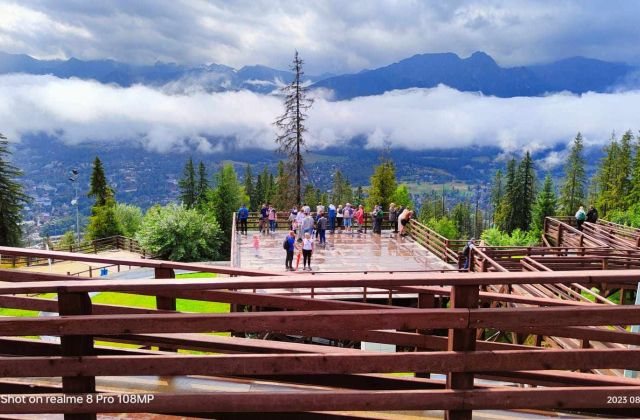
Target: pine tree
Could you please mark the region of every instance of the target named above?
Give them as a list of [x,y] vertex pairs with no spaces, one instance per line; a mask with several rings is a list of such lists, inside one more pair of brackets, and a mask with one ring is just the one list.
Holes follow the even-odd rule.
[[294,77],[291,83],[281,88],[281,92],[284,97],[285,112],[274,122],[279,132],[276,142],[279,146],[279,151],[287,155],[294,169],[295,189],[294,193],[297,204],[301,201],[302,191],[302,185],[301,178],[303,170],[303,162],[302,153],[305,146],[304,134],[306,131],[305,122],[307,118],[307,112],[312,105],[313,100],[308,97],[308,87],[304,82],[302,78],[304,74],[302,67],[304,63],[296,50],[293,62],[291,67]]
[[344,204],[343,205],[347,202],[344,200],[344,179],[340,170],[337,170],[333,177],[333,185],[331,201],[336,205]]
[[581,133],[578,133],[574,140],[571,150],[564,169],[565,174],[563,184],[560,191],[560,197],[559,201],[561,214],[566,215],[573,215],[581,205],[585,205],[585,189],[586,185],[585,164],[583,153],[583,141]]
[[114,190],[108,185],[102,163],[98,156],[94,161],[92,175],[91,174],[89,197],[94,197],[96,201],[92,208],[92,215],[89,220],[87,228],[87,237],[94,240],[123,234],[122,229],[117,220],[115,213],[115,208],[116,204]]
[[266,204],[265,193],[267,180],[264,179],[263,173],[259,173],[256,180],[255,189],[255,197],[256,211],[260,211],[262,204]]
[[635,147],[635,153],[632,165],[631,184],[629,193],[627,197],[627,206],[630,206],[640,202],[640,137],[635,138],[637,141]]
[[179,181],[180,193],[180,197],[183,204],[186,208],[193,208],[197,201],[197,190],[196,179],[195,171],[192,158],[190,158],[185,166],[183,174],[183,178]]
[[206,201],[207,193],[210,187],[209,186],[208,178],[205,165],[202,161],[199,164],[198,176],[198,180],[196,193],[197,199],[197,204],[200,205]]
[[230,248],[228,245],[231,239],[232,221],[232,216],[246,199],[242,185],[238,179],[232,164],[226,164],[220,170],[216,177],[216,188],[209,193],[210,207],[220,227],[224,234],[224,240],[225,246],[221,248],[228,255]]
[[498,207],[495,217],[496,223],[499,229],[511,233],[515,228],[515,209],[513,204],[517,199],[516,168],[516,161],[514,157],[507,163],[506,174],[506,178],[503,197]]
[[277,209],[286,209],[290,208],[294,204],[291,198],[291,185],[289,173],[286,171],[284,162],[280,161],[278,164],[277,175],[275,182],[275,193],[274,204]]
[[494,177],[492,185],[491,194],[492,220],[496,224],[496,214],[500,206],[503,199],[504,193],[503,177],[502,172],[499,168]]
[[374,174],[371,176],[370,181],[371,187],[369,191],[369,207],[372,208],[378,204],[383,206],[383,208],[388,208],[394,193],[396,192],[397,185],[394,162],[388,159],[384,159],[374,170]]
[[631,190],[632,164],[632,145],[634,137],[631,131],[627,131],[622,137],[620,143],[619,154],[614,166],[615,170],[615,174],[613,179],[614,183],[611,187],[611,209],[620,210],[626,210],[627,202],[627,198]]
[[343,180],[342,192],[344,201],[344,203],[348,203],[353,204],[353,190],[350,181],[345,177]]
[[29,197],[25,194],[21,185],[15,181],[18,177],[22,176],[22,172],[16,167],[12,165],[8,158],[10,155],[7,138],[0,134],[0,246],[19,246],[21,242],[21,231],[20,224],[22,220],[21,213],[22,206],[29,201]]
[[251,167],[248,163],[245,168],[244,183],[244,187],[245,193],[249,198],[249,202],[247,205],[250,211],[258,211],[261,205],[256,194]]
[[275,197],[276,189],[275,180],[273,175],[270,171],[268,174],[267,181],[267,189],[266,187],[267,195],[266,193],[267,202],[272,203],[273,203]]
[[512,205],[514,208],[515,222],[513,228],[525,231],[529,230],[532,219],[532,210],[535,199],[535,190],[536,178],[534,164],[529,151],[528,150],[519,165],[516,174],[517,191],[515,196],[516,198]]
[[309,206],[309,207],[314,208],[314,205],[317,203],[316,198],[316,190],[313,186],[313,185],[309,183],[305,185],[303,197],[303,203]]
[[[453,221],[456,227],[457,232],[461,238],[470,238],[473,234],[473,225],[472,214],[471,209],[469,203],[462,203],[462,202],[455,205],[451,211],[450,217]],[[452,239],[457,239],[455,238],[449,238]]]
[[107,183],[103,165],[99,157],[96,156],[94,160],[92,172],[90,180],[90,189],[88,193],[88,197],[92,197],[96,199],[94,207],[104,206],[109,198],[114,196],[114,193]]
[[365,205],[364,194],[362,186],[358,186],[356,189],[355,196],[354,194],[353,200],[355,205]]
[[116,216],[116,202],[113,196],[109,196],[103,205],[95,205],[92,209],[92,215],[89,219],[89,223],[87,227],[87,235],[88,239],[95,240],[119,235],[123,235],[123,229]]
[[601,212],[601,216],[605,216],[610,211],[616,209],[613,203],[617,200],[613,197],[617,171],[616,167],[620,152],[620,147],[616,139],[614,133],[609,144],[603,148],[605,156],[601,160],[600,165],[596,177],[596,187],[594,188],[597,193],[597,205]]
[[556,207],[556,195],[554,189],[553,182],[550,174],[547,174],[542,189],[539,193],[533,211],[533,228],[537,231],[544,231],[544,221],[546,217],[555,215]]

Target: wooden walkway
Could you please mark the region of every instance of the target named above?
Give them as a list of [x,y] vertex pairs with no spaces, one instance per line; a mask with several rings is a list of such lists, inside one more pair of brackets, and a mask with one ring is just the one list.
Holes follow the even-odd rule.
[[[96,279],[0,269],[0,307],[56,313],[61,316],[0,318],[0,393],[33,396],[40,392],[53,393],[145,392],[153,390],[154,401],[131,404],[54,404],[44,400],[29,404],[11,403],[0,405],[0,414],[66,413],[70,418],[95,419],[95,413],[207,413],[216,418],[383,418],[392,411],[415,416],[440,414],[444,409],[448,419],[509,417],[510,413],[481,410],[577,410],[584,413],[638,417],[640,380],[618,376],[622,370],[640,371],[640,334],[628,327],[640,324],[640,307],[581,300],[582,291],[605,285],[630,289],[636,286],[640,272],[630,259],[612,270],[607,266],[581,265],[575,258],[617,257],[610,246],[594,246],[598,240],[574,231],[566,224],[556,232],[549,228],[547,238],[567,240],[572,246],[525,248],[479,248],[472,253],[471,272],[426,272],[426,251],[390,236],[332,237],[324,254],[318,253],[316,272],[285,273],[282,269],[284,232],[263,239],[261,251],[274,250],[273,266],[230,267],[8,248],[0,248],[3,258],[45,259],[139,266],[152,269],[156,279]],[[457,261],[460,244],[413,223],[411,237],[448,263]],[[156,308],[141,308],[91,303],[90,294],[108,291],[155,297]],[[177,299],[230,303],[231,313],[190,313],[177,311]],[[402,258],[404,270],[364,271],[361,264],[370,259]],[[175,279],[175,270],[214,272],[222,275],[212,279]],[[384,353],[358,349],[364,341],[395,346],[396,352]],[[414,295],[413,307],[401,307],[392,295]],[[44,335],[61,336],[60,344],[24,338]],[[242,262],[244,252],[254,252],[250,244],[237,239],[241,246],[237,255]],[[343,257],[348,261],[335,273],[331,264]],[[372,290],[389,295],[389,300],[370,297]],[[135,348],[108,346],[103,342],[134,344]],[[43,293],[56,293],[56,300],[33,297]],[[395,376],[397,372],[411,372],[414,376]],[[353,258],[338,254],[345,248]],[[358,256],[358,250],[365,250],[370,256]],[[423,268],[407,270],[413,264]],[[353,298],[354,289],[362,292]]]

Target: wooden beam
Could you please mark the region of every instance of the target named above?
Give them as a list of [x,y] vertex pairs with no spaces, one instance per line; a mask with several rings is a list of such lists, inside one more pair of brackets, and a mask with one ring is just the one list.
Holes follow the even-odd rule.
[[[152,375],[165,376],[188,375],[232,376],[344,374],[406,372],[422,372],[426,371],[462,373],[485,372],[505,372],[521,370],[563,370],[627,368],[640,371],[640,351],[611,349],[604,350],[580,349],[576,350],[548,350],[542,351],[518,350],[465,352],[461,351],[432,352],[376,353],[359,352],[337,353],[251,354],[219,355],[156,355],[60,357],[0,357],[0,377],[47,377],[148,376]],[[471,379],[463,383],[468,377],[454,378],[447,383],[448,389],[454,386],[473,386],[471,374]]]
[[[388,391],[310,391],[288,392],[225,392],[203,393],[174,393],[156,394],[138,403],[124,402],[115,394],[101,394],[102,398],[98,400],[98,394],[92,395],[92,403],[82,402],[50,403],[47,397],[61,394],[40,394],[44,402],[29,404],[20,403],[20,396],[28,398],[29,394],[15,394],[12,402],[0,405],[0,414],[72,413],[93,413],[150,412],[181,413],[198,412],[204,413],[227,412],[277,412],[404,410],[459,409],[471,410],[480,409],[497,409],[540,408],[553,409],[584,408],[611,408],[609,397],[616,396],[621,402],[614,408],[637,408],[637,387],[594,387],[552,388],[493,389],[466,391],[440,390]],[[111,396],[115,397],[113,403],[105,398]]]

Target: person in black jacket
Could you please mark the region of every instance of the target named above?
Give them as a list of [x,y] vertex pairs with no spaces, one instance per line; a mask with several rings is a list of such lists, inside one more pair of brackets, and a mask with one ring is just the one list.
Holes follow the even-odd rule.
[[597,211],[593,205],[591,205],[586,215],[586,221],[590,223],[596,223],[598,218],[598,213]]

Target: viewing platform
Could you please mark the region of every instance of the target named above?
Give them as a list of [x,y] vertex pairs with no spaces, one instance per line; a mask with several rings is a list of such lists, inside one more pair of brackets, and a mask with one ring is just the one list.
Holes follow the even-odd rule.
[[[444,262],[410,237],[403,237],[390,231],[383,231],[382,235],[370,233],[350,233],[337,230],[334,234],[326,233],[327,244],[322,246],[316,238],[312,259],[312,270],[319,273],[326,272],[385,272],[446,270],[457,269],[453,265]],[[285,253],[282,244],[288,232],[284,230],[279,230],[274,233],[261,234],[257,231],[249,231],[247,235],[238,235],[240,255],[239,256],[239,268],[274,271],[285,271]],[[254,235],[259,235],[259,248],[257,252],[253,245]],[[295,267],[297,254],[294,258]],[[300,261],[300,270],[303,268]]]

